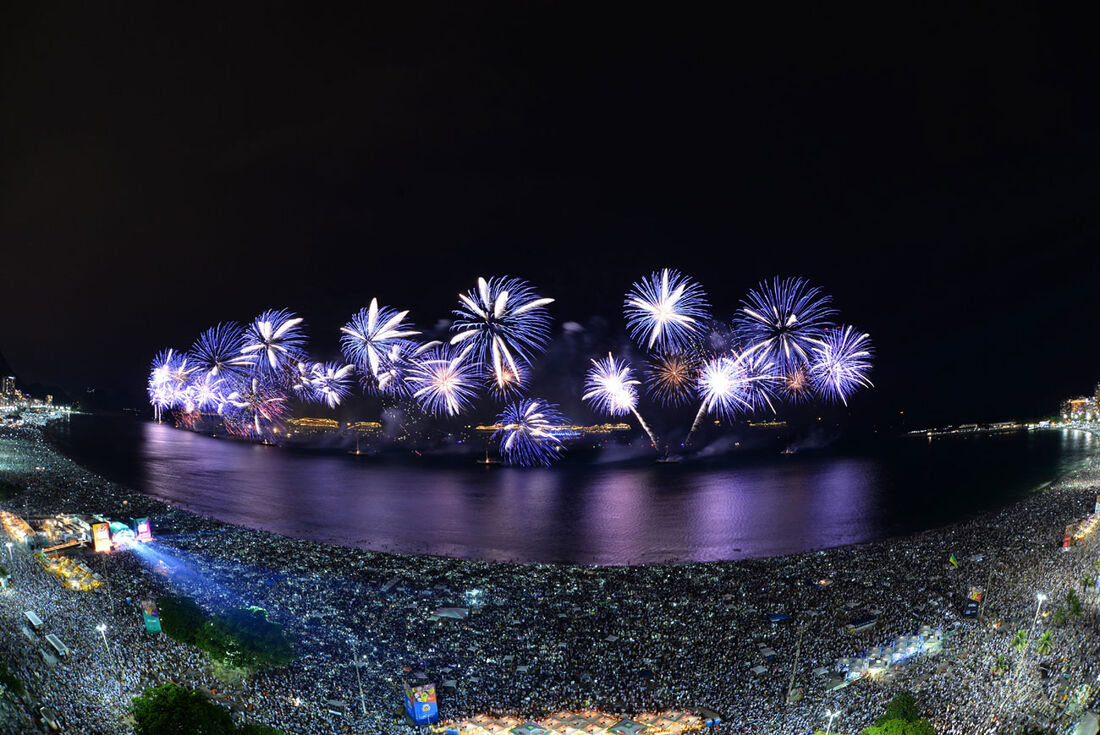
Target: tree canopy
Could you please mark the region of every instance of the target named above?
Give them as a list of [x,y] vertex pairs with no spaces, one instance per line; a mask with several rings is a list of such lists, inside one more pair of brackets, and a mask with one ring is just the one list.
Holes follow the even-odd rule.
[[256,723],[245,723],[236,730],[237,735],[285,735],[284,731],[264,725]]
[[132,705],[136,735],[286,735],[284,731],[256,723],[246,723],[236,727],[228,710],[212,701],[200,693],[174,684],[165,684],[154,688],[147,689],[141,696],[134,698]]
[[927,720],[916,720],[892,719],[862,731],[861,735],[937,735],[936,730]]
[[193,599],[188,597],[166,596],[157,600],[162,630],[166,635],[180,642],[194,645],[199,631],[206,621],[206,616]]
[[135,721],[135,731],[137,735],[224,735],[235,730],[229,711],[216,704],[197,692],[169,683],[145,691],[141,696],[134,698],[132,708]]
[[204,624],[196,635],[196,645],[227,666],[249,669],[262,665],[284,665],[294,659],[294,650],[281,625],[269,620],[266,611],[258,607],[232,609],[216,616]]
[[903,692],[896,695],[887,705],[883,715],[876,721],[876,725],[882,725],[891,720],[916,721],[920,719],[920,714],[916,699],[911,692]]

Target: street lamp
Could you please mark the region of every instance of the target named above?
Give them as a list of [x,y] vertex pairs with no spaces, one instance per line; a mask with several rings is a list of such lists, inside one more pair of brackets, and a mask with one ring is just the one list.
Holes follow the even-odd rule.
[[13,543],[9,541],[5,544],[9,552],[9,560],[12,566],[14,562],[13,559],[13,553],[12,551]]
[[106,624],[101,623],[95,627],[95,630],[101,633],[106,652],[107,652],[108,658],[110,658],[111,654],[105,634]]
[[825,713],[828,718],[828,722],[825,731],[825,735],[829,735],[832,723],[836,716],[840,714],[839,710],[835,711],[826,711]]
[[1037,607],[1035,618],[1033,622],[1033,628],[1037,623],[1041,608],[1042,604],[1048,597],[1043,593],[1038,593],[1036,597],[1038,602]]

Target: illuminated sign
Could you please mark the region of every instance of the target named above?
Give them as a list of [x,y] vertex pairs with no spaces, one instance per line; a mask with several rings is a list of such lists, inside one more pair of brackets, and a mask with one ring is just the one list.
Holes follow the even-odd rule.
[[96,552],[108,552],[111,548],[111,541],[108,523],[97,523],[92,526],[93,537],[94,541],[94,548]]
[[145,518],[141,518],[133,519],[136,536],[138,541],[147,543],[153,540],[149,518]]
[[415,687],[406,684],[404,688],[406,712],[414,722],[418,726],[434,722],[438,717],[436,694],[434,684],[430,683]]

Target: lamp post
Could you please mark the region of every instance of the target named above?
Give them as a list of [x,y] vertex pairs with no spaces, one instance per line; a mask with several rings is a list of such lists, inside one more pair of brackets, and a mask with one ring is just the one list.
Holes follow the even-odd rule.
[[827,715],[828,719],[827,725],[825,731],[825,735],[829,735],[831,729],[831,725],[835,717],[839,715],[839,711],[826,711],[825,714]]
[[1042,604],[1047,598],[1044,593],[1038,593],[1036,597],[1038,602],[1037,609],[1035,617],[1033,621],[1032,630],[1037,623],[1040,613]]
[[10,564],[14,565],[13,557],[13,553],[12,549],[14,544],[10,541],[5,544],[8,550],[9,554],[9,558]]
[[102,623],[96,626],[95,630],[101,633],[102,638],[108,658],[110,658],[111,654],[107,640],[105,635],[106,625]]
[[[105,632],[107,627],[104,623],[100,623],[94,629],[101,634],[108,660],[108,665],[114,668],[113,658],[106,637]],[[120,698],[123,694],[123,683],[122,672],[120,668],[116,668],[118,676]]]

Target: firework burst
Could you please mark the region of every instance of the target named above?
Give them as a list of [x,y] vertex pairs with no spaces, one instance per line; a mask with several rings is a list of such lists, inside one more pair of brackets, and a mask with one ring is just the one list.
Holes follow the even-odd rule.
[[286,394],[276,385],[269,380],[259,377],[252,377],[243,379],[243,384],[226,396],[225,408],[236,425],[238,432],[256,437],[263,436],[268,430],[279,426],[288,409]]
[[590,402],[597,411],[612,416],[623,416],[635,410],[638,397],[637,385],[641,382],[634,378],[633,371],[629,364],[618,360],[609,352],[607,359],[593,360],[586,377],[583,400]]
[[675,352],[658,356],[650,361],[648,365],[646,386],[649,394],[661,404],[667,406],[680,406],[692,397],[695,381],[698,374],[699,362],[687,353]]
[[412,362],[407,380],[413,396],[425,411],[434,414],[458,415],[468,409],[476,395],[477,367],[467,359],[465,353],[458,353],[443,346],[427,349]]
[[698,412],[685,441],[687,444],[706,414],[711,413],[728,419],[743,413],[750,413],[766,406],[772,409],[772,385],[776,379],[770,371],[770,363],[765,363],[755,350],[751,349],[738,354],[717,356],[707,361],[700,370],[696,388],[701,402]]
[[410,344],[410,338],[420,334],[404,321],[409,312],[386,306],[379,306],[377,298],[371,300],[369,307],[361,310],[342,328],[341,345],[344,357],[376,382],[392,368],[392,357]]
[[221,323],[204,331],[191,347],[188,354],[193,365],[202,373],[217,377],[243,376],[256,360],[253,356],[243,353],[246,343],[243,329],[237,323]]
[[807,368],[802,366],[797,366],[788,370],[788,372],[780,377],[778,392],[788,403],[802,403],[810,401],[813,395]]
[[868,334],[857,332],[853,327],[845,325],[826,331],[820,345],[815,348],[808,372],[809,380],[819,395],[832,400],[838,400],[847,405],[847,398],[858,389],[873,385],[867,376],[872,366],[873,350]]
[[492,436],[500,441],[500,452],[508,463],[522,466],[549,465],[561,455],[565,448],[555,430],[565,424],[565,420],[556,405],[537,399],[526,399],[509,403],[495,420],[499,427]]
[[451,346],[463,345],[477,362],[479,369],[489,377],[492,389],[499,394],[516,390],[525,384],[526,373],[535,354],[542,351],[548,342],[550,318],[547,307],[554,299],[540,297],[525,280],[507,277],[479,278],[477,288],[459,295],[460,308],[452,311],[456,318],[452,326]]
[[637,387],[641,382],[634,377],[633,369],[627,362],[617,360],[609,353],[607,359],[593,360],[586,376],[583,400],[589,402],[597,411],[613,416],[621,416],[631,412],[637,419],[649,437],[655,449],[660,449],[656,437],[637,409],[638,391]]
[[824,329],[831,324],[830,319],[836,312],[830,306],[831,299],[818,288],[810,286],[809,282],[801,278],[774,279],[771,283],[763,281],[742,300],[742,306],[734,320],[735,330],[743,345],[758,346],[762,358],[773,365],[779,372],[786,373],[809,362],[812,349],[820,343]]
[[344,365],[334,362],[314,363],[311,369],[311,378],[315,399],[325,404],[330,408],[338,406],[350,393],[351,376],[356,367],[352,365]]
[[267,376],[288,371],[305,356],[304,349],[306,338],[301,326],[304,319],[285,309],[280,310],[267,310],[254,319],[244,332],[244,345],[241,350],[242,356],[254,358],[254,373],[258,376]]
[[691,339],[699,334],[701,322],[708,318],[708,305],[705,293],[699,284],[680,272],[666,268],[635,283],[627,294],[624,307],[627,324],[633,339],[646,349],[673,350],[685,347]]
[[193,404],[199,411],[218,409],[225,403],[225,380],[210,372],[204,372],[201,376],[194,380],[190,388],[190,397]]

